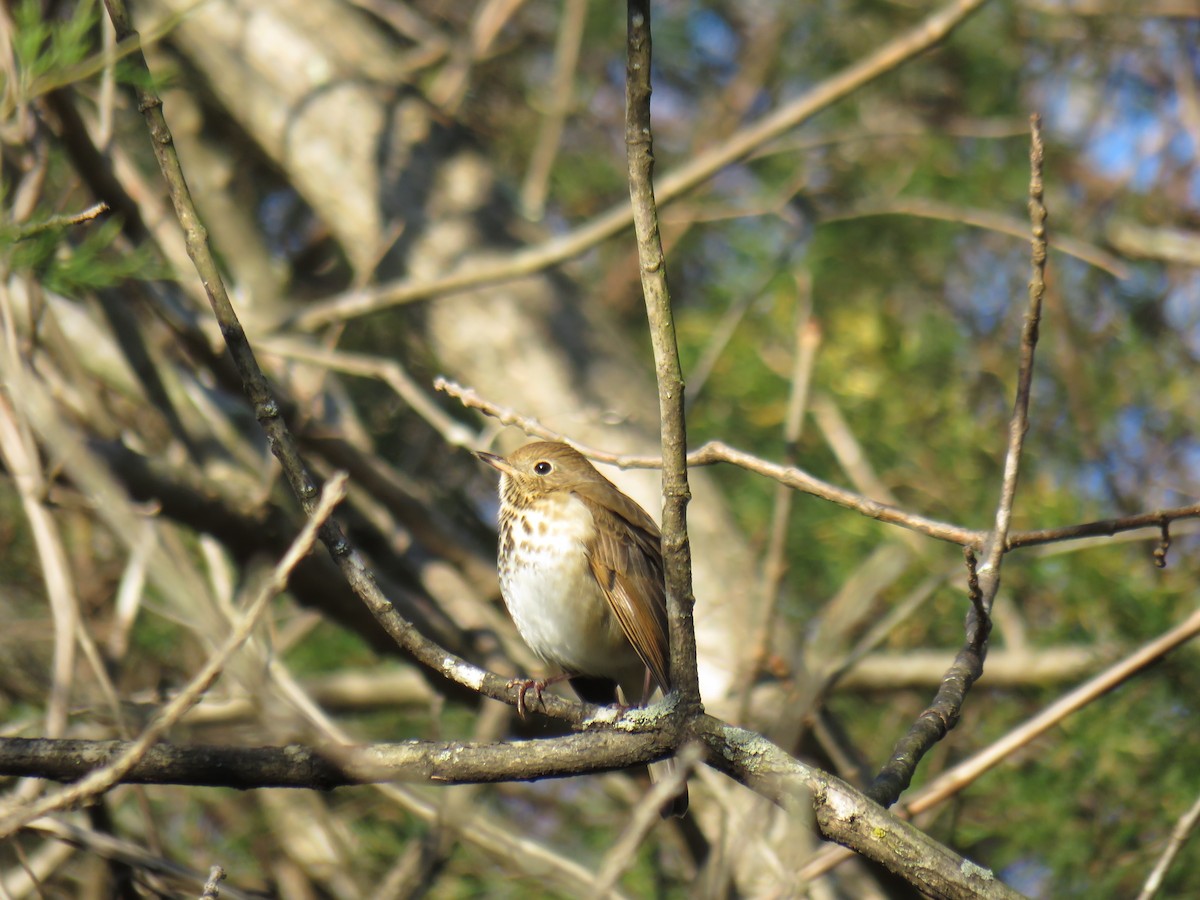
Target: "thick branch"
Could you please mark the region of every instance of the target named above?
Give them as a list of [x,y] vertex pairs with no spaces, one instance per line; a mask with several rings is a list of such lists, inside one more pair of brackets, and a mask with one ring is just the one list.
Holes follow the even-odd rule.
[[[298,745],[278,747],[182,746],[160,743],[149,749],[120,779],[123,783],[192,785],[246,789],[287,787],[326,790],[341,786],[397,781],[434,782],[444,784],[483,783],[563,777],[622,769],[661,758],[673,749],[666,735],[655,731],[635,733],[607,729],[534,741],[481,743],[415,741],[402,743],[314,748]],[[131,742],[6,738],[0,739],[0,773],[12,777],[35,777],[70,782],[102,769],[129,752]]]
[[[345,785],[401,780],[446,783],[478,783],[568,776],[623,767],[659,758],[672,749],[670,729],[630,731],[607,730],[521,743],[414,742],[314,749],[300,746],[241,748],[156,744],[122,778],[127,782],[216,786],[239,788],[280,787],[327,789]],[[1012,898],[1019,896],[996,879],[992,873],[964,859],[879,806],[839,779],[799,762],[763,737],[701,714],[691,718],[688,738],[705,747],[708,763],[786,808],[811,810],[820,833],[890,868],[931,896],[949,898]],[[63,741],[0,738],[0,774],[73,780],[104,766],[126,749],[128,743],[116,741]],[[629,717],[646,715],[634,712],[621,721],[639,729],[643,723]]]
[[904,822],[840,779],[798,761],[761,736],[705,716],[698,718],[689,738],[701,741],[709,751],[706,762],[789,809],[811,809],[817,829],[825,839],[835,841],[887,867],[930,896],[942,898],[1015,898],[1021,896],[996,879],[993,873],[970,862]]

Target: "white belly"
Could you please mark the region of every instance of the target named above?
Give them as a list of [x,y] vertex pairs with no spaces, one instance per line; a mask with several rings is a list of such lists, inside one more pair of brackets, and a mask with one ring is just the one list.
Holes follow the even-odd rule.
[[[624,683],[640,679],[643,666],[626,638],[593,576],[584,549],[594,527],[591,515],[581,501],[568,497],[545,499],[526,511],[525,520],[513,520],[510,534],[501,534],[502,550],[508,544],[507,560],[501,566],[501,588],[506,605],[524,641],[545,661],[573,673],[609,677]],[[553,503],[554,527],[546,519]]]

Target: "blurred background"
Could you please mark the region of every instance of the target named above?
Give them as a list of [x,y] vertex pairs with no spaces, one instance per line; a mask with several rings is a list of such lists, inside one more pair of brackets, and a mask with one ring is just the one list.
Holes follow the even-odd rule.
[[[919,31],[940,7],[912,2],[657,2],[653,122],[663,230],[686,379],[690,445],[716,439],[925,517],[989,529],[997,502],[1029,276],[1029,114],[1043,114],[1051,249],[1031,416],[1013,528],[1044,528],[1198,503],[1197,391],[1200,344],[1200,5],[1192,0],[953,3],[941,14],[957,26],[931,51],[895,56],[851,95],[795,113],[792,126],[709,171],[703,163],[877,51]],[[657,452],[657,404],[634,243],[624,217],[624,9],[607,2],[525,0],[144,0],[133,8],[187,178],[246,328],[316,475],[348,469],[352,492],[340,515],[398,609],[443,646],[506,675],[540,671],[506,619],[494,577],[495,478],[467,448],[513,448],[524,439],[432,388],[441,374],[557,432],[607,452]],[[0,395],[0,716],[6,736],[128,737],[198,669],[301,522],[228,361],[166,196],[129,84],[140,77],[97,4],[23,1],[3,4],[0,263],[4,393]],[[214,862],[228,870],[227,889],[285,897],[585,895],[643,788],[622,774],[551,782],[454,788],[413,785],[308,793],[123,786],[94,807],[35,827],[0,849],[3,885],[10,896],[191,896]],[[860,515],[730,466],[693,471],[692,528],[702,686],[708,708],[861,787],[931,698],[961,642],[966,593],[961,549]],[[1190,645],[1070,718],[920,820],[925,830],[1033,897],[1131,896],[1142,886],[1177,820],[1200,796],[1200,661]],[[306,561],[256,637],[170,737],[175,743],[265,744],[536,736],[555,727],[453,688],[402,657],[319,551]],[[1007,557],[986,672],[953,732],[923,762],[916,786],[989,745],[1070,689],[1196,610],[1197,540],[1188,520],[1174,525],[1166,569],[1154,567],[1157,529],[1020,550]],[[628,896],[911,896],[881,873],[850,865],[806,886],[797,873],[820,842],[799,822],[710,771],[696,774],[690,820],[655,828],[618,884]],[[1196,843],[1169,870],[1162,896],[1200,895]],[[657,472],[604,470],[657,516]],[[112,212],[76,225],[63,220],[103,200]],[[45,786],[9,780],[6,797],[28,797]]]

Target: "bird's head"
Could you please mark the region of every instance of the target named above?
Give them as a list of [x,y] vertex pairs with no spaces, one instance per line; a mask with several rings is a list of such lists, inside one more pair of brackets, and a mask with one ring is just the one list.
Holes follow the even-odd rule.
[[582,454],[565,444],[556,442],[534,442],[521,447],[506,457],[480,451],[476,452],[477,457],[502,473],[501,494],[506,501],[518,504],[560,491],[569,491],[583,482],[608,482]]

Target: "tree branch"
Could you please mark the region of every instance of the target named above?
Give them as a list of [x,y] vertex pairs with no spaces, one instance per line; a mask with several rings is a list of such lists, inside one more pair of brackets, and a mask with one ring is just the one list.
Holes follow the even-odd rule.
[[[611,729],[598,730],[530,741],[475,742],[413,741],[393,744],[260,747],[155,744],[120,772],[119,783],[194,785],[246,789],[290,787],[325,790],[343,786],[400,781],[446,784],[476,784],[575,776],[622,769],[660,759],[674,748],[665,730],[622,731]],[[0,772],[13,777],[38,777],[67,782],[108,771],[135,748],[135,742],[6,738],[0,740]]]
[[[818,479],[797,467],[771,462],[720,441],[711,441],[686,455],[689,467],[727,463],[777,481],[794,489],[833,503],[884,523],[897,525],[938,540],[982,550],[990,532],[937,520],[892,506]],[[661,457],[612,453],[574,441],[569,436],[545,427],[538,420],[487,399],[473,389],[440,377],[434,380],[434,388],[458,399],[465,407],[478,410],[506,425],[515,426],[536,437],[568,443],[590,458],[624,468],[660,468],[662,463]],[[1007,542],[1008,550],[1097,536],[1112,536],[1118,533],[1146,528],[1159,528],[1163,522],[1200,518],[1200,503],[1187,506],[1167,508],[1128,516],[1031,531],[1010,532]]]
[[[399,780],[474,783],[555,777],[619,768],[660,757],[673,749],[671,730],[649,728],[645,712],[632,711],[624,719],[634,731],[603,730],[538,741],[489,743],[411,741],[406,743],[332,747],[319,750],[300,746],[244,748],[155,745],[122,778],[128,782],[189,784],[240,788],[292,787],[324,790],[343,785]],[[1015,898],[1020,896],[982,869],[906,823],[836,777],[798,761],[761,736],[700,713],[689,720],[691,738],[705,747],[707,763],[787,809],[812,811],[819,833],[884,865],[935,898]],[[129,745],[118,741],[62,741],[0,738],[0,774],[76,779],[102,766]]]
[[1000,585],[1000,569],[1006,549],[1019,475],[1024,438],[1028,430],[1033,367],[1045,287],[1046,240],[1043,172],[1044,156],[1040,115],[1031,116],[1031,131],[1029,208],[1032,236],[1032,275],[1029,287],[1029,301],[1022,332],[1016,393],[1000,494],[995,516],[995,526],[984,545],[984,560],[977,570],[974,549],[965,546],[971,606],[966,615],[966,640],[943,679],[934,700],[897,744],[891,757],[868,788],[868,794],[883,805],[890,806],[909,785],[923,755],[956,726],[965,699],[975,681],[982,676],[991,627],[990,612]]
[[658,389],[663,461],[662,489],[663,493],[662,542],[670,632],[670,679],[673,690],[678,691],[687,708],[700,705],[693,619],[693,598],[690,545],[687,534],[686,507],[691,495],[687,480],[684,388],[653,189],[653,143],[650,110],[652,47],[649,0],[628,0],[627,14],[626,138],[630,191],[642,283],[655,362]]

